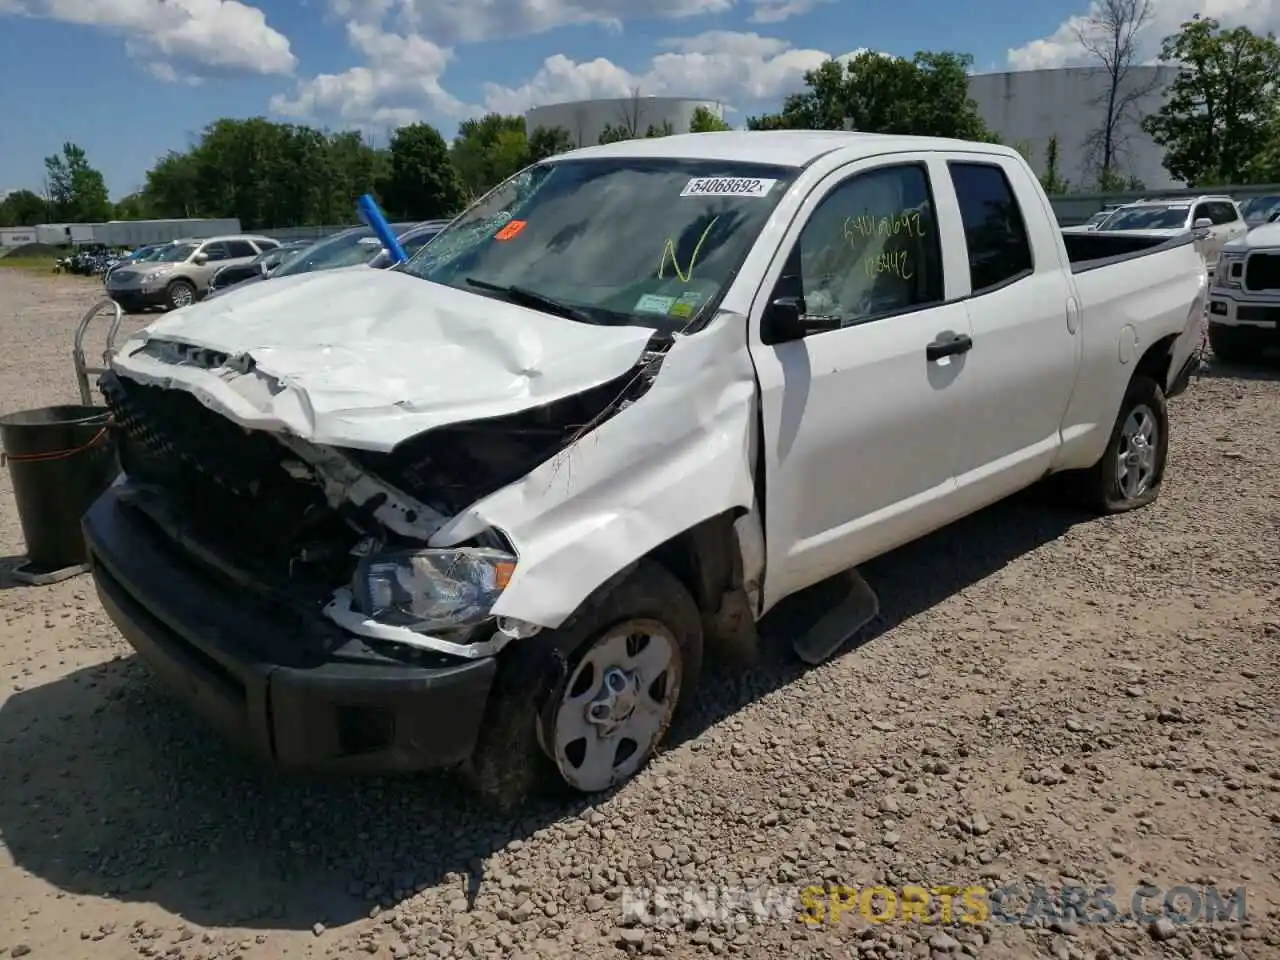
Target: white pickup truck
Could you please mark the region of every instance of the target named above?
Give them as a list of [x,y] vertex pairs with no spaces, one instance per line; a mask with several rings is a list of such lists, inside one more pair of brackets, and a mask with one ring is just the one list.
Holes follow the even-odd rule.
[[1246,362],[1258,358],[1267,347],[1280,347],[1280,222],[1270,222],[1252,229],[1246,236],[1231,241],[1223,247],[1218,270],[1213,278],[1208,305],[1208,339],[1215,355],[1225,362]]
[[1012,148],[927,138],[799,131],[682,135],[581,149],[533,166],[480,199],[407,264],[391,270],[285,278],[169,314],[124,344],[101,383],[118,429],[123,474],[83,519],[100,599],[127,639],[195,708],[228,735],[279,765],[374,771],[460,764],[490,800],[514,804],[543,773],[588,793],[630,778],[658,748],[678,708],[694,702],[705,647],[752,648],[758,621],[785,597],[840,575],[846,595],[794,647],[806,662],[825,660],[877,612],[857,565],[1056,473],[1069,473],[1085,500],[1104,513],[1148,505],[1160,491],[1169,439],[1165,398],[1186,386],[1203,312],[1207,276],[1189,235],[1167,239],[1079,234],[1065,240],[1035,176]]

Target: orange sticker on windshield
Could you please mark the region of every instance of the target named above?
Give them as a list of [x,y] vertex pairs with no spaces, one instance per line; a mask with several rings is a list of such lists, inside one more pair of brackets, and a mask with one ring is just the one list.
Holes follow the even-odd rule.
[[500,241],[505,241],[510,240],[519,235],[528,223],[522,220],[512,220],[494,235],[494,239]]

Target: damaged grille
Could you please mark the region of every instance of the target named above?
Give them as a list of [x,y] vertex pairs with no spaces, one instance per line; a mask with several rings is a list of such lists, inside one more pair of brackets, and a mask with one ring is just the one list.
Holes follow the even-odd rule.
[[329,586],[350,567],[349,549],[358,536],[327,503],[318,485],[292,477],[283,467],[291,454],[269,434],[246,430],[207,408],[186,392],[142,385],[107,372],[99,384],[116,426],[122,466],[130,478],[164,492],[168,506],[195,538],[255,572],[274,579],[302,580],[310,568]]

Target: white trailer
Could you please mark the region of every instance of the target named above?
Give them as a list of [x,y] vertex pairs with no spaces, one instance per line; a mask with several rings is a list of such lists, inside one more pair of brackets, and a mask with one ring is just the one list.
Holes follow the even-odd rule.
[[12,248],[38,242],[35,227],[14,227],[0,229],[0,247]]
[[240,220],[234,218],[212,219],[192,219],[116,221],[95,225],[95,239],[110,246],[132,248],[146,244],[160,243],[182,238],[201,238],[241,232]]

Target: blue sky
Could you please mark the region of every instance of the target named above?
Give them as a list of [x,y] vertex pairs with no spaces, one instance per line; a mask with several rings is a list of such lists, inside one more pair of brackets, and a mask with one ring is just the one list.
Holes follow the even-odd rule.
[[[637,87],[643,94],[712,97],[727,103],[731,123],[777,105],[823,57],[868,48],[906,56],[920,48],[970,51],[978,71],[1048,67],[1080,61],[1069,19],[1087,12],[1087,0],[892,0],[460,0],[37,0],[0,0],[0,189],[41,188],[44,158],[69,140],[84,147],[116,199],[141,185],[145,170],[168,149],[185,147],[205,124],[218,117],[263,115],[337,129],[359,127],[382,139],[397,124],[423,118],[451,137],[461,119],[493,109],[515,113],[537,104],[595,96],[624,96]],[[1271,19],[1272,0],[1157,0],[1150,45],[1193,10],[1223,4]]]

